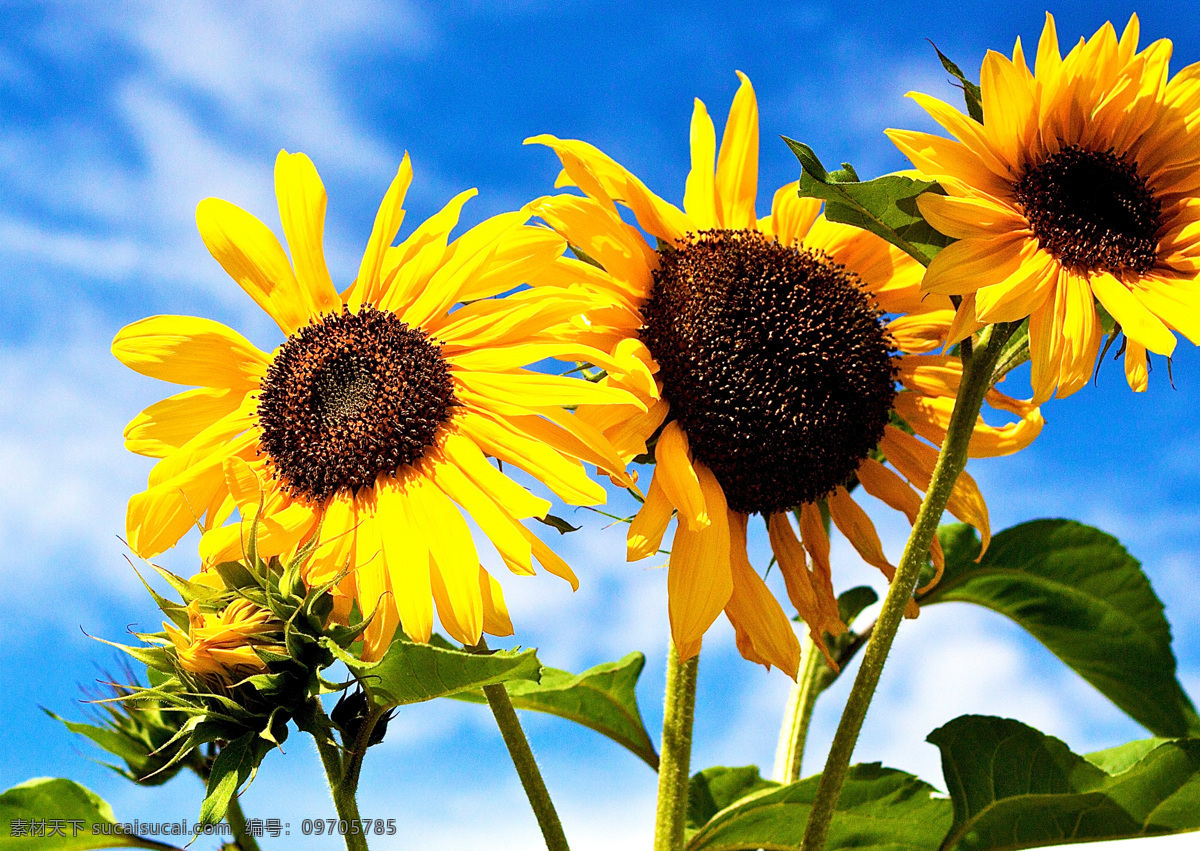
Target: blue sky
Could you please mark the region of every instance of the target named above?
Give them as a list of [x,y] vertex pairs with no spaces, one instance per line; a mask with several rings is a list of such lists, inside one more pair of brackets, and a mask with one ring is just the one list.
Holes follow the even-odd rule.
[[[0,692],[0,789],[44,773],[70,776],[101,792],[123,818],[195,818],[199,784],[177,779],[162,792],[136,789],[89,760],[95,754],[38,711],[38,703],[73,716],[78,692],[113,657],[81,631],[118,639],[129,624],[155,629],[157,613],[139,588],[120,543],[126,498],[143,486],[149,464],[121,448],[122,425],[165,389],[122,368],[108,353],[109,340],[123,324],[156,312],[218,317],[269,349],[277,343],[272,326],[208,255],[194,230],[194,205],[210,194],[238,203],[277,228],[271,174],[279,148],[310,153],[330,190],[327,249],[335,279],[353,276],[377,203],[405,149],[414,159],[409,228],[464,188],[480,188],[463,217],[467,225],[549,191],[557,169],[550,153],[520,143],[540,131],[589,140],[626,164],[663,196],[678,202],[688,166],[687,125],[695,95],[705,100],[720,127],[742,69],[758,91],[762,128],[760,212],[775,187],[799,175],[780,133],[809,142],[829,164],[849,159],[865,177],[906,165],[881,132],[886,127],[930,127],[904,93],[911,88],[955,98],[926,38],[973,72],[988,48],[1010,51],[1016,35],[1035,45],[1045,8],[1025,3],[947,4],[789,4],[660,3],[651,8],[588,3],[428,4],[0,4],[0,583],[0,666],[9,681]],[[1172,621],[1184,684],[1200,698],[1200,582],[1200,355],[1184,341],[1174,364],[1174,391],[1161,364],[1144,396],[1127,392],[1118,363],[1105,365],[1096,386],[1045,407],[1046,430],[1018,457],[974,463],[997,529],[1039,516],[1075,517],[1115,533],[1144,563]],[[1009,622],[955,603],[933,609],[904,626],[856,754],[940,780],[936,751],[922,740],[932,728],[964,711],[1010,715],[1091,751],[1145,734]],[[396,847],[534,847],[537,833],[491,720],[481,707],[439,703],[405,709],[367,762],[362,814],[400,820]],[[664,573],[622,562],[621,533],[580,512],[586,529],[561,541],[584,582],[576,595],[552,577],[504,579],[521,643],[539,647],[546,663],[575,670],[640,649],[650,656],[641,694],[648,727],[657,734],[666,637]],[[528,728],[575,848],[610,848],[649,837],[654,775],[607,741],[554,719],[528,718]],[[694,766],[758,763],[769,773],[778,721],[790,680],[740,661],[723,625],[705,643]],[[269,760],[244,799],[250,814],[292,820],[333,814],[311,747],[297,736]],[[1196,4],[1172,3],[1139,8],[1144,39],[1175,39],[1175,69],[1200,59]],[[1132,7],[1100,3],[1053,8],[1064,44],[1112,19],[1122,27]],[[842,681],[819,706],[808,768],[817,771],[848,684]],[[879,580],[835,539],[837,588]],[[898,519],[876,511],[887,551],[897,558],[906,530]],[[189,540],[161,561],[183,574],[194,571],[194,541]],[[766,565],[765,546],[756,541],[755,564]]]

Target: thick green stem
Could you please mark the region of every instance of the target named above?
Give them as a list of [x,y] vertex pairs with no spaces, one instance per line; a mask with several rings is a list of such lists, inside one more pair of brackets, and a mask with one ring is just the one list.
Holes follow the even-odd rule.
[[542,832],[548,851],[567,851],[568,845],[562,826],[536,763],[534,756],[518,720],[510,698],[503,683],[484,686],[483,690],[496,721]]
[[654,851],[682,851],[684,844],[690,772],[690,759],[699,655],[681,663],[677,649],[672,641],[668,656],[655,830]]
[[831,671],[806,630],[801,639],[801,659],[798,678],[790,693],[780,730],[775,760],[774,779],[783,784],[788,784],[800,779],[807,735],[817,698],[831,681]]
[[986,330],[972,353],[963,349],[963,374],[947,433],[932,474],[931,482],[914,523],[911,534],[887,594],[836,732],[817,790],[804,837],[803,851],[823,851],[834,811],[849,765],[852,753],[896,633],[916,586],[931,543],[956,481],[966,465],[969,443],[1000,352],[1015,326],[999,325]]
[[254,837],[246,832],[246,821],[237,794],[230,798],[226,813],[226,820],[230,827],[237,846],[243,851],[260,851],[260,847]]
[[[346,785],[347,768],[352,756],[345,761],[335,742],[326,736],[314,735],[318,750],[327,778],[337,814],[340,821],[345,823],[347,828],[343,836],[347,851],[369,851],[360,816],[356,799],[356,785]],[[328,730],[331,726],[318,702],[313,711],[315,716],[325,721],[323,727]]]

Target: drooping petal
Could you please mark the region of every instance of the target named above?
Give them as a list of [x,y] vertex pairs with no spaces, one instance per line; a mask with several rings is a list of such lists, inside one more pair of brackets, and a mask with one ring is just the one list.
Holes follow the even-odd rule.
[[729,520],[733,591],[724,610],[734,628],[737,646],[743,657],[769,667],[773,665],[796,679],[800,658],[800,647],[791,623],[772,593],[750,564],[746,551],[746,515],[730,511]]
[[674,508],[659,480],[657,469],[646,493],[645,501],[631,522],[627,537],[627,561],[636,561],[658,552],[663,537],[669,524]]
[[709,511],[710,522],[698,531],[693,531],[685,525],[678,526],[672,548],[668,571],[668,605],[673,639],[682,657],[694,648],[698,653],[699,643],[708,628],[728,603],[734,589],[730,561],[730,538],[727,509],[723,493],[713,474],[704,465],[697,463],[696,469]]
[[701,530],[712,521],[701,486],[697,466],[691,460],[687,436],[676,420],[665,426],[657,441],[655,479],[661,478],[661,485],[666,496],[679,512],[681,523],[694,532]]

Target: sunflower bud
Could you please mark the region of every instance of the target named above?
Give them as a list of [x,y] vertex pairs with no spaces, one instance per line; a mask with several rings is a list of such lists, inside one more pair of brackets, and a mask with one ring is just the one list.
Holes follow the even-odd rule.
[[268,665],[261,655],[261,651],[282,655],[287,651],[280,642],[285,626],[269,612],[246,599],[236,599],[218,612],[203,612],[198,601],[191,601],[187,607],[189,627],[186,633],[169,623],[164,623],[164,627],[176,649],[178,664],[184,670],[206,677],[212,676],[227,682],[233,682],[254,674],[267,673]]

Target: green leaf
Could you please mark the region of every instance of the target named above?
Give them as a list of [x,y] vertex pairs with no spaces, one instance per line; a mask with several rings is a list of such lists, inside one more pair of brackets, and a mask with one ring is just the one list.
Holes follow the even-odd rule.
[[825,201],[825,215],[829,220],[852,225],[872,232],[900,248],[926,266],[939,251],[953,240],[937,231],[922,218],[916,204],[916,198],[926,191],[943,192],[936,183],[895,175],[889,175],[866,181],[847,179],[856,176],[847,163],[840,172],[828,173],[811,148],[804,144],[784,137],[785,141],[799,160],[803,169],[798,192],[803,197],[814,197]]
[[[640,714],[636,696],[636,686],[645,663],[645,656],[639,652],[633,652],[616,662],[599,664],[577,675],[559,669],[542,667],[540,683],[524,679],[510,680],[505,684],[515,708],[552,714],[585,726],[609,738],[627,749],[657,770],[658,756]],[[456,699],[479,703],[487,702],[481,690],[474,689],[451,695]]]
[[846,626],[850,626],[864,610],[878,601],[878,593],[869,586],[856,586],[845,591],[838,595],[837,600],[841,620]]
[[1125,769],[1114,774],[1070,751],[1063,742],[1014,720],[965,715],[932,732],[927,739],[940,749],[954,811],[954,822],[941,847],[950,851],[1001,851],[1078,842],[1170,834],[1200,829],[1200,739],[1160,742],[1130,765],[1128,759],[1144,746],[1136,742],[1118,758],[1102,759]]
[[535,520],[555,529],[561,534],[565,534],[577,531],[583,527],[579,526],[572,526],[569,522],[562,518],[552,514],[548,514],[544,517],[534,517]]
[[1123,745],[1084,755],[1085,759],[1110,774],[1115,774],[1123,772],[1134,765],[1158,746],[1172,740],[1156,737],[1127,743]]
[[[826,850],[853,849],[860,851],[934,851],[951,824],[952,814],[948,800],[930,797],[935,789],[912,775],[875,764],[853,765],[848,772],[830,827]],[[687,844],[688,851],[742,851],[746,849],[799,850],[819,779],[818,775],[790,785],[754,793],[717,813]]]
[[497,651],[492,653],[473,653],[454,648],[443,641],[439,644],[419,644],[400,638],[392,643],[382,659],[375,663],[365,663],[344,652],[326,638],[322,642],[361,679],[366,683],[376,703],[389,707],[421,702],[492,684],[513,680],[538,680],[541,668],[534,649]]
[[223,746],[213,763],[207,785],[206,796],[202,804],[199,818],[201,823],[213,825],[224,818],[231,798],[250,780],[264,757],[274,748],[275,744],[265,739],[256,732],[249,732]]
[[1176,661],[1171,648],[1171,632],[1160,601],[1137,562],[1115,538],[1097,529],[1069,520],[1035,520],[998,533],[980,562],[975,563],[981,545],[972,528],[961,524],[942,527],[938,532],[946,557],[946,571],[940,583],[918,599],[922,605],[948,601],[974,602],[1010,617],[1135,720],[1157,735],[1171,737],[1200,733],[1200,719],[1176,677]]
[[[110,806],[92,791],[70,780],[59,778],[40,778],[27,781],[0,794],[0,851],[85,851],[89,849],[124,847],[171,850],[172,846],[135,835],[125,834],[112,827],[117,821]],[[40,835],[13,835],[27,829],[31,834],[35,829]],[[60,831],[66,835],[55,835]]]
[[756,792],[779,787],[778,783],[761,777],[758,765],[739,767],[710,767],[693,775],[689,781],[687,813],[687,829],[690,834],[707,824],[719,811]]
[[964,97],[969,116],[982,125],[984,117],[980,87],[965,76],[958,66],[933,45],[943,67],[959,81],[963,87]]

